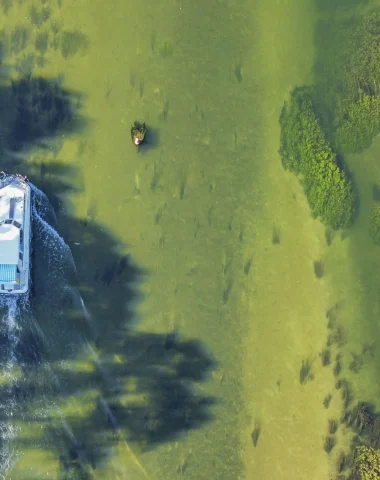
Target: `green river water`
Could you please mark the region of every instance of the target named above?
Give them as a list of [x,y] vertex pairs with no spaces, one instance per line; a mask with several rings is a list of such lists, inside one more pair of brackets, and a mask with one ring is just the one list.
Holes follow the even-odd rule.
[[[52,270],[51,252],[41,245],[35,272],[34,326],[24,343],[42,351],[34,365],[23,371],[14,366],[14,377],[31,382],[19,408],[9,421],[15,429],[5,457],[12,457],[4,477],[14,480],[89,479],[290,480],[336,479],[336,455],[347,448],[353,434],[341,425],[336,435],[337,445],[329,455],[323,448],[329,419],[340,419],[343,400],[336,390],[333,366],[323,368],[320,357],[329,333],[326,311],[339,323],[339,338],[332,347],[333,359],[340,352],[344,377],[351,382],[353,399],[376,403],[380,395],[376,369],[380,361],[379,330],[380,252],[367,235],[373,183],[380,183],[379,138],[364,153],[346,158],[360,192],[360,212],[350,232],[335,232],[330,243],[320,221],[313,219],[298,180],[283,169],[278,152],[280,135],[279,117],[285,100],[294,86],[312,83],[334,59],[335,28],[342,21],[380,6],[380,1],[269,0],[139,1],[61,0],[1,0],[1,116],[14,115],[8,94],[21,77],[30,75],[35,89],[25,92],[32,103],[34,92],[46,94],[50,110],[57,91],[65,90],[67,127],[47,138],[45,120],[32,119],[10,138],[6,120],[0,121],[4,164],[8,169],[26,172],[36,186],[46,193],[55,209],[58,221],[52,223],[72,251],[77,273]],[[148,123],[147,141],[138,151],[131,142],[130,127],[136,119]],[[301,365],[311,365],[307,382],[300,382]],[[323,261],[325,275],[317,279],[313,265]],[[329,409],[322,403],[331,392]],[[52,278],[48,287],[38,278]],[[357,368],[347,368],[356,357]]]

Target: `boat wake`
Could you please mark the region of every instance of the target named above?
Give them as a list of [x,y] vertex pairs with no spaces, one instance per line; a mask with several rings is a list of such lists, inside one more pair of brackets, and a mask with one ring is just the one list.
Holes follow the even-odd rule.
[[39,240],[43,243],[44,247],[50,254],[45,258],[56,266],[69,266],[72,270],[75,275],[76,273],[76,266],[70,249],[63,239],[51,225],[49,222],[50,218],[56,224],[56,216],[54,210],[45,194],[31,183],[30,185],[33,193],[32,206],[32,212],[35,234]]
[[17,375],[18,367],[17,369],[16,351],[20,336],[20,319],[22,312],[26,307],[26,300],[19,297],[0,296],[0,339],[1,349],[0,362],[1,372],[0,377],[1,381],[0,416],[0,477],[5,478],[6,473],[11,469],[17,458],[17,453],[13,447],[13,440],[17,433],[17,428],[13,421],[13,417],[17,406],[17,401],[14,395],[15,387],[18,381]]
[[[59,308],[68,292],[74,288],[70,284],[70,278],[76,274],[76,268],[70,248],[50,223],[56,224],[55,212],[46,195],[30,183],[32,191],[33,263],[32,273],[38,276],[38,282],[32,282],[33,300],[23,296],[0,296],[0,479],[7,478],[18,459],[22,455],[23,421],[29,416],[28,409],[36,394],[38,397],[38,407],[35,411],[35,420],[45,421],[49,416],[49,411],[56,406],[52,402],[52,394],[60,391],[60,382],[43,352],[48,356],[50,351],[54,349],[54,335],[50,328],[56,331],[59,327]],[[76,301],[88,322],[90,316],[79,293],[75,293]],[[36,438],[34,447],[42,446]],[[40,324],[42,318],[47,318],[46,324]],[[64,343],[61,336],[56,342]]]

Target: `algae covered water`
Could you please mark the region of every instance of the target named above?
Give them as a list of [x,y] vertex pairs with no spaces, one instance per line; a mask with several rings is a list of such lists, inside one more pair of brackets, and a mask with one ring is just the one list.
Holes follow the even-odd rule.
[[[358,434],[363,445],[373,441],[357,421],[359,413],[373,426],[377,409],[378,312],[377,246],[370,235],[373,203],[378,201],[376,122],[360,137],[362,148],[357,151],[343,142],[354,107],[362,112],[355,85],[342,76],[350,37],[360,36],[362,22],[379,7],[379,2],[269,1],[260,0],[192,2],[115,2],[59,0],[3,0],[1,22],[1,129],[2,168],[27,174],[35,186],[33,294],[26,306],[4,305],[1,332],[2,345],[1,476],[11,479],[163,479],[181,477],[192,479],[329,479],[352,470],[352,438]],[[282,165],[280,154],[280,115],[296,86],[309,89],[314,114],[358,197],[352,226],[337,231],[312,216],[313,206],[299,179]],[[129,130],[135,120],[147,123],[146,141],[137,149],[132,143]],[[376,113],[377,89],[364,89]],[[348,84],[353,88],[345,97],[340,94]]]

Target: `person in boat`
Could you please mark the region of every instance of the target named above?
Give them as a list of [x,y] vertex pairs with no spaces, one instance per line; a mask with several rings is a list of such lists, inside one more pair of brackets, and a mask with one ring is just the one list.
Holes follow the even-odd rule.
[[133,126],[131,128],[131,134],[132,140],[135,146],[139,146],[144,140],[146,133],[146,127],[145,123],[142,123],[135,121]]

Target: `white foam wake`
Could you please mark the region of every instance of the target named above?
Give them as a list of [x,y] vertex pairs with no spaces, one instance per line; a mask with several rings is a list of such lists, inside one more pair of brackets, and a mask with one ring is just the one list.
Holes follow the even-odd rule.
[[4,394],[0,403],[0,475],[4,479],[6,474],[13,466],[17,458],[17,454],[12,445],[12,440],[16,436],[18,428],[13,424],[13,418],[17,404],[13,394],[15,385],[17,384],[17,368],[16,349],[19,341],[21,328],[19,320],[22,311],[25,306],[25,300],[21,298],[9,296],[0,296],[0,307],[2,314],[0,320],[0,337],[3,344],[2,349],[2,357],[1,374]]

